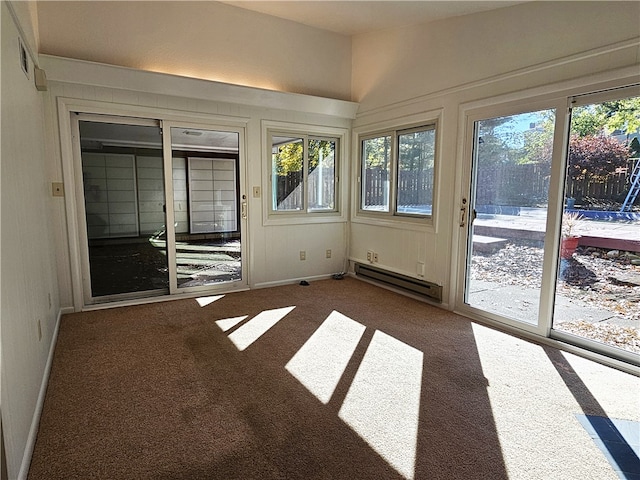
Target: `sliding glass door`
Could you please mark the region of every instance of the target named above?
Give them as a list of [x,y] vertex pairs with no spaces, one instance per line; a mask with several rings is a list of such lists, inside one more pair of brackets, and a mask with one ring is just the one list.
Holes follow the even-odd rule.
[[640,96],[626,97],[622,91],[573,99],[567,163],[564,178],[564,211],[562,219],[559,267],[557,272],[552,335],[565,340],[595,348],[606,353],[637,360],[640,349],[640,121]]
[[180,126],[158,120],[82,114],[74,118],[77,135],[77,167],[82,174],[76,177],[83,183],[75,188],[81,198],[79,202],[80,244],[82,260],[84,303],[89,304],[210,289],[216,286],[243,282],[242,251],[242,231],[246,213],[245,198],[241,195],[240,162],[241,129]]
[[468,246],[466,259],[464,301],[471,307],[518,324],[537,326],[539,321],[540,294],[542,285],[546,230],[547,226],[551,157],[555,124],[555,110],[547,109],[477,120],[474,124],[472,179],[469,210],[471,214],[468,224]]
[[242,256],[241,225],[246,207],[246,199],[240,196],[239,132],[172,126],[170,130],[171,137],[170,152],[170,187],[173,193],[173,226],[171,246],[175,253],[172,271],[174,271],[174,288],[181,291],[228,282],[240,281],[242,277]]
[[161,128],[158,121],[137,121],[112,118],[106,121],[96,118],[79,120],[79,140],[81,156],[82,185],[85,228],[85,262],[84,277],[85,301],[90,303],[118,298],[164,294],[168,293],[169,283],[166,251],[157,248],[152,239],[166,224],[165,214],[166,194],[164,189]]
[[640,366],[640,86],[635,86],[557,100],[539,109],[522,109],[503,115],[485,115],[482,109],[468,116],[468,190],[460,205],[461,238],[458,307],[460,311],[541,335],[555,338]]

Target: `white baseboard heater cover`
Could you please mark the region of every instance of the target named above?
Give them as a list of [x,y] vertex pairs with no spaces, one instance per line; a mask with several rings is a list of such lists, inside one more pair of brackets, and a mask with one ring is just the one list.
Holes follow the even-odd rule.
[[356,275],[383,283],[406,291],[415,294],[425,296],[440,303],[442,302],[442,287],[439,285],[400,274],[363,264],[355,263],[355,271]]

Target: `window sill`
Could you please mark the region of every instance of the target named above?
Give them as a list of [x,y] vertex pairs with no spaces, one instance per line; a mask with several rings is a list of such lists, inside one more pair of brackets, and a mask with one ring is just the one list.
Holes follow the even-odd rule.
[[435,233],[435,229],[433,223],[433,217],[427,217],[413,218],[405,216],[394,216],[388,215],[380,216],[373,214],[367,214],[359,212],[351,219],[351,223],[357,223],[399,229]]
[[345,215],[338,212],[330,212],[328,213],[292,213],[270,214],[264,218],[263,226],[297,225],[306,224],[342,223],[348,222]]

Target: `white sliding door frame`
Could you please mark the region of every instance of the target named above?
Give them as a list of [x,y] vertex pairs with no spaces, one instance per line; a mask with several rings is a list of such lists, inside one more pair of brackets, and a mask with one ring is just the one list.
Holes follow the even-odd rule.
[[[77,227],[79,262],[81,270],[83,306],[96,303],[96,297],[92,297],[91,279],[88,242],[89,238],[86,211],[82,160],[80,141],[80,130],[79,126],[81,121],[136,126],[160,127],[159,120],[93,114],[77,112],[70,114],[71,128],[73,140],[72,144],[73,150],[73,161],[74,184],[76,212],[76,223]],[[109,297],[101,297],[102,302],[109,301]]]
[[[556,253],[558,245],[558,236],[562,211],[561,199],[563,187],[561,180],[564,169],[566,142],[568,131],[565,127],[568,117],[565,97],[534,102],[520,102],[473,109],[463,112],[465,127],[464,156],[467,160],[464,165],[463,182],[466,186],[461,198],[466,200],[465,206],[461,204],[461,217],[458,248],[458,265],[456,295],[456,311],[468,315],[503,324],[547,337],[551,327],[551,314],[553,307],[553,289],[555,285],[555,274],[557,267]],[[511,319],[477,308],[465,303],[465,296],[468,262],[468,256],[472,250],[469,223],[472,219],[473,202],[471,197],[475,189],[472,168],[475,161],[470,160],[474,154],[475,123],[482,120],[550,109],[555,109],[555,125],[553,141],[554,148],[553,152],[544,241],[543,273],[538,312],[537,324],[529,324]]]
[[[640,84],[640,76],[636,68],[629,67],[550,85],[460,104],[458,118],[457,167],[460,174],[456,182],[455,195],[461,222],[454,222],[452,234],[454,246],[451,257],[451,288],[449,296],[454,311],[474,319],[549,345],[569,351],[637,375],[640,371],[635,364],[610,348],[595,348],[587,342],[570,341],[566,336],[552,328],[556,276],[558,265],[560,234],[569,133],[572,107],[585,103],[591,103],[601,98],[607,99],[617,94],[621,97],[627,94],[627,87]],[[469,197],[472,190],[471,175],[475,122],[482,119],[527,112],[536,109],[556,108],[556,113],[553,146],[553,155],[547,212],[542,284],[537,325],[528,325],[512,321],[465,304],[466,256],[470,247],[467,223],[470,214]],[[464,220],[464,228],[458,225]]]
[[[167,137],[163,136],[163,151],[167,149],[165,137],[168,138],[169,160],[171,159],[170,127],[175,126],[239,132],[239,161],[240,197],[246,194],[245,164],[246,160],[246,128],[250,119],[246,117],[219,116],[189,112],[182,112],[158,108],[117,104],[63,97],[57,97],[58,114],[57,118],[60,141],[63,182],[66,187],[65,204],[69,250],[69,257],[74,311],[166,299],[166,296],[150,298],[140,298],[97,304],[92,304],[88,260],[88,250],[79,131],[79,121],[84,120],[144,126],[158,126],[169,131]],[[243,215],[241,219],[243,265],[242,282],[235,283],[232,288],[245,288],[249,283],[246,267],[248,260],[246,254],[248,250],[245,246],[248,235],[246,231],[247,222]],[[220,290],[219,285],[189,289],[181,289],[179,293],[183,295],[196,295],[204,290]],[[173,207],[170,202],[166,202],[167,237],[169,241],[169,227],[173,228]],[[168,255],[173,251],[174,258],[168,257],[169,269],[173,263],[175,269],[175,248],[170,249],[168,240],[167,251]],[[170,199],[173,191],[171,185],[171,190],[166,190],[165,195]],[[177,295],[177,288],[170,289],[169,295]],[[230,288],[231,283],[224,283],[222,288]]]
[[[618,358],[633,365],[640,367],[638,354],[633,353],[611,345],[593,340],[579,335],[573,335],[552,327],[553,319],[553,309],[550,313],[550,325],[547,334],[552,338],[572,343],[581,347],[597,351],[608,356]],[[567,136],[569,135],[571,118],[571,109],[582,106],[640,96],[640,82],[632,85],[569,97],[568,100]],[[560,193],[562,199],[564,196],[565,174],[565,168],[563,168],[562,175],[562,189]],[[554,284],[556,280],[554,277]]]
[[[245,154],[245,127],[233,127],[211,123],[197,123],[180,121],[162,120],[162,124],[165,189],[167,197],[170,201],[166,202],[166,227],[167,255],[169,263],[169,295],[217,290],[224,288],[229,288],[229,285],[236,285],[242,288],[248,287],[246,250],[246,228],[247,224],[246,211],[247,200],[246,195],[246,186],[244,162]],[[238,197],[240,202],[238,206],[242,211],[238,227],[241,240],[241,279],[233,282],[227,282],[216,285],[209,285],[194,287],[178,287],[177,280],[177,266],[175,232],[175,219],[173,179],[173,162],[171,128],[181,128],[231,132],[238,134],[238,144],[239,169],[236,173],[239,183]]]

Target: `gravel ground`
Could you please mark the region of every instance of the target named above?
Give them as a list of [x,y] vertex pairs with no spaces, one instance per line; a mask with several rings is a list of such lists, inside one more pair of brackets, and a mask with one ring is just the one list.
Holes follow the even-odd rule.
[[[559,324],[558,329],[634,352],[640,353],[640,286],[625,282],[626,280],[640,278],[640,266],[632,265],[628,254],[621,252],[616,256],[614,251],[608,256],[606,250],[580,247],[572,259],[561,261],[557,293],[572,300],[579,300],[594,308],[607,310],[618,317],[634,322],[634,327],[623,327],[606,322],[594,323],[581,320]],[[471,278],[504,285],[512,285],[536,289],[541,287],[543,250],[537,246],[509,243],[506,247],[492,254],[474,254],[471,263]]]

